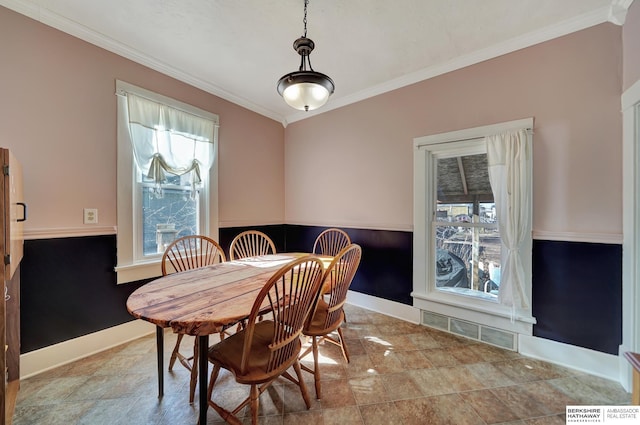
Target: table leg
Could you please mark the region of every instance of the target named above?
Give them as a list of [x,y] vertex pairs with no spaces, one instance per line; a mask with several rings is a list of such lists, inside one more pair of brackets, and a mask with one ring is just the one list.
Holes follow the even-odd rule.
[[198,336],[199,340],[198,342],[199,346],[199,388],[199,424],[203,425],[207,423],[208,397],[207,398],[208,382],[208,356],[209,338],[208,334],[203,336]]
[[164,369],[163,353],[164,351],[164,328],[156,325],[156,339],[158,378],[158,397],[162,398],[163,394],[164,380],[163,381],[164,373],[163,375]]

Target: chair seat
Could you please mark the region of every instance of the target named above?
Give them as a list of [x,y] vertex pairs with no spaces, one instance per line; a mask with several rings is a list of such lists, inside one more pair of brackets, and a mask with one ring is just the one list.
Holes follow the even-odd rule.
[[312,319],[303,331],[303,334],[307,336],[322,336],[335,330],[342,325],[345,316],[344,311],[341,311],[339,316],[332,325],[327,326],[326,322],[329,306],[325,300],[321,299],[318,302],[315,313],[312,318]]
[[214,346],[210,347],[208,357],[211,362],[219,364],[233,373],[238,383],[261,383],[266,382],[281,374],[285,370],[289,368],[296,360],[301,347],[301,342],[298,340],[300,347],[294,351],[295,353],[283,366],[269,373],[266,373],[270,355],[269,345],[272,343],[274,335],[274,324],[272,320],[264,320],[261,322],[256,323],[250,349],[251,354],[248,360],[248,366],[244,375],[241,371],[241,363],[242,357],[239,353],[243,353],[245,341],[245,331],[242,330],[226,338]]

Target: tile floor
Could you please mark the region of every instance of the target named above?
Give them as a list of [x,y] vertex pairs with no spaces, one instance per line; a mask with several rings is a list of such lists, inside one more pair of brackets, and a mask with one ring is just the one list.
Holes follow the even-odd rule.
[[[524,357],[511,352],[351,306],[347,306],[348,323],[343,324],[352,362],[346,364],[337,347],[330,344],[322,346],[323,398],[315,401],[312,375],[305,373],[313,407],[307,411],[297,388],[282,378],[260,397],[260,424],[356,424],[545,425],[564,424],[565,405],[624,405],[630,403],[630,396],[618,383]],[[173,372],[165,372],[165,396],[158,400],[155,355],[155,335],[151,335],[22,381],[13,423],[17,425],[29,424],[66,425],[75,424],[98,425],[197,424],[198,403],[188,404],[188,372],[178,364]],[[230,407],[249,391],[235,382],[230,374],[221,375],[214,397]],[[168,330],[165,339],[166,362],[175,339]],[[222,423],[219,416],[209,408],[208,424]],[[191,340],[185,340],[183,347],[190,348]]]

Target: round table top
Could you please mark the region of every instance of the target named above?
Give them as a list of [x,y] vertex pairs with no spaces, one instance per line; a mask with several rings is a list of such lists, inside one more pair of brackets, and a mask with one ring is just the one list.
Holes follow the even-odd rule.
[[[136,318],[148,321],[162,327],[171,327],[174,332],[198,336],[213,334],[219,332],[223,326],[235,323],[247,317],[260,290],[268,280],[278,269],[292,261],[310,254],[304,253],[282,253],[246,258],[217,264],[161,277],[148,283],[134,291],[127,300],[127,311]],[[315,256],[322,260],[326,269],[334,257],[322,256]]]

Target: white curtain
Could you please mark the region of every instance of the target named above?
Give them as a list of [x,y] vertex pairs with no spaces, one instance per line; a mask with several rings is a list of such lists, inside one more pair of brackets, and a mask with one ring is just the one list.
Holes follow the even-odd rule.
[[528,236],[531,210],[530,199],[531,199],[529,169],[529,160],[531,153],[530,139],[526,129],[516,130],[486,137],[488,167],[490,183],[493,191],[501,238],[507,252],[503,251],[501,277],[499,292],[499,302],[512,308],[513,313],[517,309],[529,309],[529,300],[525,290],[525,272],[523,266],[521,247]]
[[126,96],[128,114],[129,130],[136,164],[143,174],[154,181],[158,185],[166,181],[166,173],[177,175],[191,174],[191,183],[195,186],[201,182],[201,173],[208,171],[214,160],[215,128],[216,124],[212,121],[175,108],[170,107],[128,92]]

